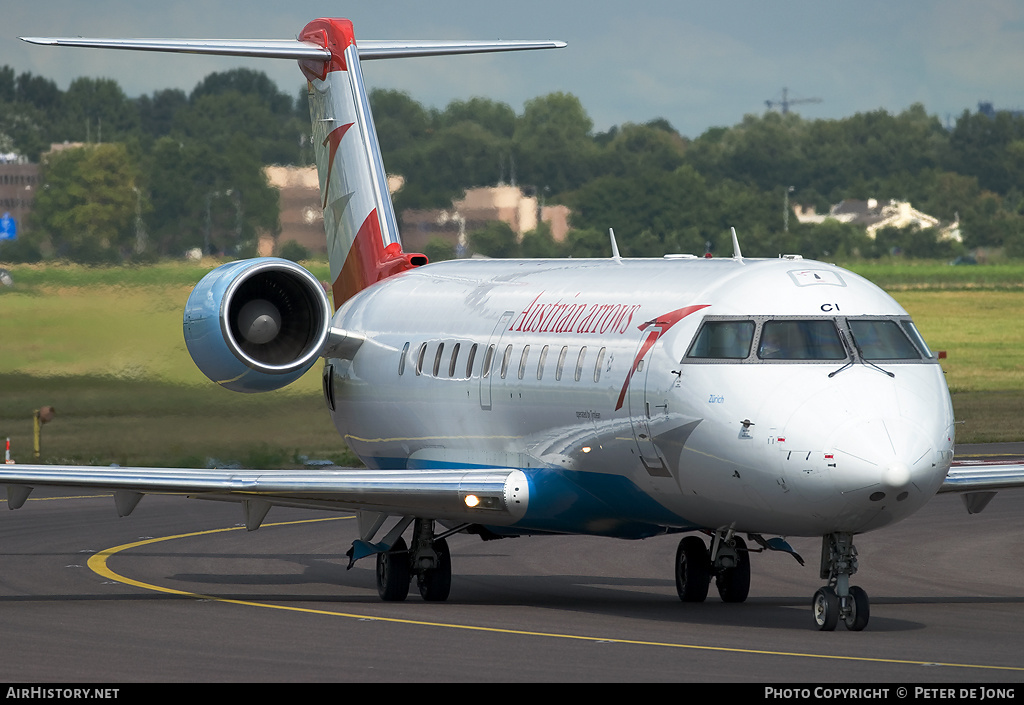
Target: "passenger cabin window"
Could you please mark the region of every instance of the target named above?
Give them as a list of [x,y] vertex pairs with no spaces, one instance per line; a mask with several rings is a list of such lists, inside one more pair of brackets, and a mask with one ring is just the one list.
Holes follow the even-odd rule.
[[599,352],[595,363],[594,376],[594,383],[599,382],[601,374],[601,370],[605,356],[606,352],[606,348],[602,347]]
[[433,376],[437,377],[439,373],[441,360],[442,358],[444,347],[444,343],[439,343],[438,346],[433,365]]
[[512,353],[513,346],[510,343],[505,349],[501,364],[500,375],[501,379],[505,379],[506,377]]
[[758,357],[765,360],[845,360],[847,354],[834,323],[830,320],[770,320],[763,325],[758,351]]
[[417,356],[416,368],[415,371],[417,376],[421,376],[422,372],[427,344],[426,342],[421,344]]
[[460,343],[456,343],[453,347],[450,361],[449,368],[448,377],[455,377],[457,361],[458,356],[461,345]]
[[406,362],[406,358],[410,347],[410,343],[406,342],[402,350],[401,356],[400,356],[398,372],[399,376],[403,376]]
[[537,379],[540,380],[544,377],[543,376],[547,354],[549,349],[549,345],[545,345],[542,349],[540,355],[538,363],[537,374]]
[[560,381],[564,367],[564,362],[568,351],[568,347],[564,346],[561,350],[558,359],[556,368],[555,377],[556,381]]
[[574,377],[575,381],[580,381],[582,375],[582,371],[587,348],[586,346],[583,346],[580,351],[578,358]]
[[466,378],[468,379],[472,377],[472,373],[478,346],[478,344],[473,344],[470,349],[466,369]]
[[525,374],[530,347],[529,345],[525,345],[522,352],[518,373],[518,377],[521,381],[523,379]]
[[686,356],[692,358],[733,359],[743,359],[748,358],[755,331],[755,322],[746,320],[733,321],[706,321]]
[[921,359],[921,355],[911,342],[897,322],[893,320],[868,320],[848,319],[849,327],[859,351],[863,358],[869,360]]
[[482,377],[485,378],[489,377],[494,357],[495,345],[491,343],[488,347],[485,353],[482,368]]

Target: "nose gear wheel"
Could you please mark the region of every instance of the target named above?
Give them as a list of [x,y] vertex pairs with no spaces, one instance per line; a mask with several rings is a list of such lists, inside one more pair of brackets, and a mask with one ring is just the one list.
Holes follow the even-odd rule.
[[823,535],[820,576],[829,580],[828,584],[817,591],[812,600],[812,613],[816,629],[823,631],[833,631],[841,620],[849,631],[861,631],[866,627],[870,617],[870,606],[867,593],[859,586],[850,586],[849,579],[858,569],[857,553],[851,533],[838,533]]

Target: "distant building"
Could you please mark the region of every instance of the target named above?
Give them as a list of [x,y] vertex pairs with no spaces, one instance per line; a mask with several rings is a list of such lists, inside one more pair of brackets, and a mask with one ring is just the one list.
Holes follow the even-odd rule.
[[793,205],[793,212],[800,223],[821,223],[830,220],[862,226],[871,239],[875,238],[879,230],[889,227],[902,228],[915,226],[921,229],[939,228],[939,239],[951,239],[957,242],[962,242],[958,221],[940,228],[941,223],[938,218],[914,209],[910,203],[891,200],[883,204],[876,199],[857,200],[848,199],[832,206],[828,214],[819,215],[812,206]]
[[16,222],[19,236],[26,231],[25,221],[33,206],[35,193],[39,182],[39,165],[25,162],[17,159],[0,161],[0,216],[7,212]]
[[520,240],[526,232],[536,229],[541,222],[547,223],[556,242],[563,242],[569,230],[568,218],[571,211],[563,205],[542,206],[535,195],[530,195],[518,186],[499,185],[492,187],[482,187],[467,189],[464,198],[453,201],[452,210],[407,210],[402,213],[402,235],[405,248],[409,251],[422,251],[431,239],[440,238],[455,246],[461,241],[464,246],[466,234],[482,228],[490,221],[500,221],[509,225]]
[[[279,190],[279,202],[281,231],[276,238],[266,234],[260,237],[259,253],[264,256],[273,254],[277,246],[293,240],[315,254],[327,254],[327,246],[323,220],[323,210],[318,173],[315,166],[269,166],[264,169],[269,185]],[[404,181],[401,176],[388,176],[389,190],[393,193],[401,187]]]
[[264,256],[273,254],[275,246],[292,240],[305,247],[312,253],[326,254],[326,242],[318,177],[316,167],[269,166],[264,169],[269,184],[279,190],[279,202],[281,231],[276,239],[268,235],[261,235],[259,245],[259,253]]

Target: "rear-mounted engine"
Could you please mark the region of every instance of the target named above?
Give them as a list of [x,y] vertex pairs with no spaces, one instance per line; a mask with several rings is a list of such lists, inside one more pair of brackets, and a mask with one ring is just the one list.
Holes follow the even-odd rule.
[[270,391],[284,387],[304,374],[321,354],[330,328],[330,306],[320,282],[307,270],[287,260],[275,258],[259,258],[229,263],[211,271],[194,288],[185,307],[183,325],[186,345],[197,367],[211,380],[233,391],[246,392]]

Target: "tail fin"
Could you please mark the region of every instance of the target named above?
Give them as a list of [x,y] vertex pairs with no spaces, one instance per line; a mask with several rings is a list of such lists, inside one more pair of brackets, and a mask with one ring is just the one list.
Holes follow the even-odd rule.
[[423,255],[403,252],[376,133],[370,110],[351,22],[343,19],[318,19],[308,24],[300,35],[299,40],[323,46],[332,53],[329,61],[301,61],[300,66],[307,79],[313,142],[319,176],[335,307],[372,283],[427,262]]
[[313,141],[320,181],[335,308],[367,286],[387,277],[428,262],[424,255],[403,253],[377,138],[360,69],[360,60],[436,55],[562,48],[564,41],[365,41],[357,47],[351,22],[344,19],[318,19],[307,24],[297,40],[257,40],[113,39],[22,37],[24,41],[36,44],[296,59],[308,82]]

